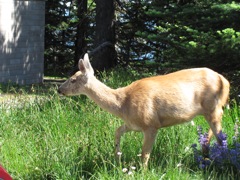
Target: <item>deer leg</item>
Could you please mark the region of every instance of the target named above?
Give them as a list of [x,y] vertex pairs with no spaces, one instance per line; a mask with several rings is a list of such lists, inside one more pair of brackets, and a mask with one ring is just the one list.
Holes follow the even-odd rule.
[[153,128],[150,128],[143,132],[144,134],[144,140],[142,150],[142,156],[143,164],[144,168],[147,168],[148,163],[150,156],[150,154],[152,150],[153,144],[154,144],[157,133],[157,129]]
[[208,144],[210,144],[210,140],[211,140],[213,133],[212,129],[210,128],[208,132],[208,137],[207,141],[208,139]]
[[121,153],[120,148],[120,144],[121,136],[125,133],[130,131],[130,130],[125,124],[121,126],[116,130],[115,135],[115,157],[116,161],[119,161]]
[[222,143],[220,139],[218,137],[219,134],[222,130],[221,122],[222,118],[223,111],[221,106],[216,106],[215,110],[210,114],[211,115],[206,116],[206,118],[210,126],[209,132],[208,135],[208,142],[209,144],[213,133],[216,138],[219,144],[221,144]]

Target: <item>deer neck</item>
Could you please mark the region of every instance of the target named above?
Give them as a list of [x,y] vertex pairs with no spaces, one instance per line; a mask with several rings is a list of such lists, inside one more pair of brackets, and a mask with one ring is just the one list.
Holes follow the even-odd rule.
[[89,77],[91,78],[87,84],[86,88],[86,92],[85,94],[97,104],[102,108],[117,116],[121,117],[121,107],[123,100],[124,94],[123,96],[123,91],[120,90],[124,88],[117,89],[113,89],[107,86],[98,80],[93,76],[94,77]]

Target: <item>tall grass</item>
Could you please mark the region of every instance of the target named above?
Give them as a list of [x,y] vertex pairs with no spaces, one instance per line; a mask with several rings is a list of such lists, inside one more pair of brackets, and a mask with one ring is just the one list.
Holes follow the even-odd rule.
[[[14,179],[62,179],[66,180],[85,179],[172,179],[229,179],[236,178],[236,174],[232,172],[226,172],[213,169],[211,171],[199,169],[197,164],[195,164],[191,145],[198,142],[197,125],[201,125],[206,133],[208,126],[206,122],[202,117],[195,118],[194,125],[188,123],[168,128],[160,129],[153,150],[151,157],[148,171],[143,170],[141,164],[140,157],[136,155],[141,154],[142,138],[142,133],[131,132],[123,136],[121,145],[122,149],[121,162],[117,164],[114,159],[114,130],[122,124],[121,120],[102,110],[98,107],[90,100],[84,96],[74,97],[61,97],[56,94],[55,87],[47,91],[45,89],[41,95],[35,94],[31,100],[29,100],[29,90],[13,98],[10,103],[6,101],[1,101],[0,108],[1,117],[0,126],[0,143],[1,145],[0,162],[8,171]],[[101,74],[101,78],[104,82],[113,87],[123,86],[140,77],[139,75],[124,71],[114,71],[107,74],[105,73]],[[225,112],[223,119],[223,130],[231,138],[234,134],[234,127],[235,119],[239,117],[239,108],[236,103],[231,109]],[[40,87],[34,87],[39,92]]]

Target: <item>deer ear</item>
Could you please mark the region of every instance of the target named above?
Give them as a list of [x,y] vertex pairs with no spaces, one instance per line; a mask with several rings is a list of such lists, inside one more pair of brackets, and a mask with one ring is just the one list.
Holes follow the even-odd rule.
[[79,62],[79,70],[84,74],[89,74],[94,75],[94,71],[90,63],[88,54],[87,53],[84,55],[84,59],[80,59]]
[[86,68],[84,64],[83,59],[80,59],[78,65],[80,71],[84,74],[86,74]]

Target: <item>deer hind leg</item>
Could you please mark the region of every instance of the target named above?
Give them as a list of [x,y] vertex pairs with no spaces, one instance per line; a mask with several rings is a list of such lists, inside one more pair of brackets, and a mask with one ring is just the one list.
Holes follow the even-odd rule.
[[116,161],[119,161],[121,153],[120,149],[120,145],[121,137],[124,133],[131,131],[130,130],[125,124],[121,126],[116,130],[115,135],[115,157]]
[[223,113],[223,110],[221,106],[219,105],[220,106],[216,106],[216,108],[208,115],[204,117],[207,119],[207,120],[210,126],[209,132],[208,135],[208,142],[209,144],[213,133],[216,138],[219,144],[221,144],[221,140],[218,137],[219,134],[222,130],[221,122]]
[[153,144],[154,144],[157,133],[157,129],[153,128],[150,128],[148,129],[143,132],[144,134],[144,140],[142,150],[142,159],[144,168],[147,168],[148,163],[150,156],[150,154],[152,150]]

